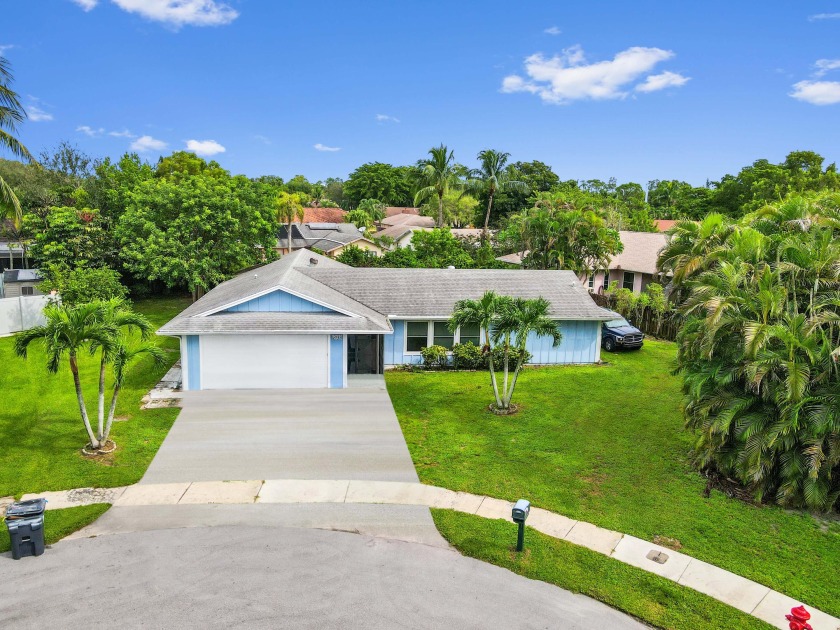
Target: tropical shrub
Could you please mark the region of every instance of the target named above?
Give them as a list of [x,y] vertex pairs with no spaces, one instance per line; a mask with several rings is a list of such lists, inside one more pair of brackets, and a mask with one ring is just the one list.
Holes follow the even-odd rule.
[[[493,366],[496,371],[501,371],[504,369],[505,355],[505,348],[501,345],[496,345],[490,354],[485,356],[483,360],[483,365],[485,368],[489,367],[489,356],[493,356]],[[508,358],[514,365],[521,360],[522,365],[529,363],[533,355],[524,348],[511,347],[508,350]]]
[[448,352],[445,347],[437,345],[433,345],[421,349],[421,354],[423,361],[425,367],[429,369],[440,369],[448,366]]
[[108,268],[79,268],[71,269],[55,267],[46,271],[47,278],[39,286],[39,290],[46,294],[54,290],[60,295],[63,303],[69,306],[100,300],[123,299],[128,295],[128,290],[120,281],[120,273]]
[[840,491],[840,253],[840,194],[831,194],[808,198],[794,197],[759,210],[735,222],[713,214],[699,223],[679,223],[660,258],[660,268],[672,271],[686,322],[679,336],[677,373],[682,376],[687,426],[696,432],[695,454],[699,465],[740,481],[759,499],[822,510],[836,508]]
[[453,367],[457,369],[474,370],[484,368],[486,364],[482,349],[471,342],[454,344],[452,349],[453,363]]

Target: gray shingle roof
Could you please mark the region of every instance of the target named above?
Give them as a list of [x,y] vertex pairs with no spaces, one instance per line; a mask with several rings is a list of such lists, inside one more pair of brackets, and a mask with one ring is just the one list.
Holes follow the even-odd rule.
[[[306,250],[298,250],[272,263],[240,275],[216,287],[161,328],[157,333],[166,335],[213,333],[344,332],[352,331],[389,333],[393,330],[387,316],[414,317],[448,317],[459,299],[478,299],[489,289],[503,295],[526,298],[545,297],[550,303],[549,316],[559,320],[609,320],[613,314],[597,306],[571,271],[353,268]],[[332,308],[341,313],[263,313],[249,312],[221,313],[230,306],[277,289],[281,289]]]
[[39,270],[35,269],[12,269],[3,271],[3,280],[5,283],[24,282],[38,282],[42,280]]
[[[358,229],[355,225],[348,223],[292,223],[292,241],[293,249],[316,248],[322,251],[329,252],[348,244],[363,240],[368,240]],[[278,234],[278,247],[285,248],[288,243],[288,233],[286,225],[281,225]]]

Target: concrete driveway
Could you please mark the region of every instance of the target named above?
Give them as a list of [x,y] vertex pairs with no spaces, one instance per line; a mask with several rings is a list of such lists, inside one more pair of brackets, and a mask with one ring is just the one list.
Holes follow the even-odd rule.
[[635,630],[645,626],[596,601],[460,555],[451,550],[339,532],[242,526],[167,530],[62,541],[40,557],[13,562],[2,557],[3,567],[15,577],[0,581],[0,614],[8,627],[23,628],[65,627],[120,628],[152,627],[213,628],[444,628],[539,628]]
[[156,483],[192,481],[270,479],[348,479],[394,481],[419,481],[386,390],[378,388],[325,390],[241,390],[185,392],[181,413],[140,483]]

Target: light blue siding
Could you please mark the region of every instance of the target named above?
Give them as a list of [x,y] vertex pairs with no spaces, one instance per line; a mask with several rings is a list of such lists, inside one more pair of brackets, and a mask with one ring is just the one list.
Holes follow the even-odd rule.
[[346,362],[344,350],[345,346],[345,339],[344,335],[330,335],[330,344],[329,355],[330,359],[329,374],[329,388],[344,388],[344,374]]
[[[552,347],[551,338],[531,335],[526,345],[527,350],[532,354],[531,364],[558,364],[593,363],[597,360],[599,339],[600,322],[586,321],[560,321],[559,325],[563,338],[559,347]],[[394,334],[384,336],[384,364],[388,366],[423,363],[420,354],[405,354],[405,320],[392,320]]]
[[555,364],[594,363],[597,358],[600,322],[584,321],[561,321],[559,325],[563,337],[561,343],[558,347],[553,347],[551,337],[539,337],[534,334],[530,335],[526,345],[527,350],[532,354],[531,364]]
[[200,360],[200,352],[199,337],[195,335],[190,335],[186,337],[186,356],[188,380],[187,387],[188,390],[201,390]]
[[329,308],[312,302],[281,290],[277,290],[254,299],[241,303],[226,310],[229,312],[333,312]]

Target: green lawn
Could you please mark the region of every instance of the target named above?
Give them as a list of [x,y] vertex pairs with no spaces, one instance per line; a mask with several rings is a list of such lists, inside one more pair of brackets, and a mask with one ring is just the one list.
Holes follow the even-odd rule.
[[[44,527],[45,543],[49,545],[93,522],[109,508],[109,504],[96,504],[94,505],[47,511],[45,515]],[[7,529],[4,525],[0,531],[0,552],[10,551],[10,542]]]
[[753,507],[713,491],[709,499],[702,496],[706,483],[689,465],[692,436],[684,429],[680,409],[679,380],[669,374],[675,354],[673,343],[649,341],[640,352],[605,355],[608,366],[577,366],[528,369],[521,377],[514,400],[522,406],[519,415],[499,418],[485,410],[493,396],[487,372],[387,373],[388,389],[422,482],[510,500],[527,497],[534,505],[649,540],[658,535],[680,540],[683,552],[755,580],[835,615],[840,615],[840,521],[772,507]]
[[[120,396],[112,436],[119,448],[112,456],[96,461],[83,457],[79,452],[86,439],[67,362],[54,376],[47,372],[42,348],[33,345],[26,361],[14,355],[12,336],[0,340],[0,389],[3,393],[3,403],[0,409],[0,442],[3,452],[0,462],[0,496],[83,487],[104,487],[126,485],[138,481],[145,471],[177,415],[178,409],[139,410],[140,400],[179,356],[177,339],[156,338],[158,343],[169,351],[167,365],[156,367],[148,355],[132,367]],[[156,326],[160,326],[188,305],[188,300],[181,298],[159,298],[135,302],[135,309],[147,316]],[[98,366],[96,358],[85,355],[80,357],[80,370],[89,413],[96,417]]]
[[655,575],[604,556],[598,553],[527,529],[525,550],[521,553],[515,552],[516,527],[512,524],[446,510],[432,510],[436,525],[444,537],[463,554],[507,568],[526,577],[551,583],[568,590],[595,598],[655,626],[677,630],[717,630],[721,628],[756,629],[770,629],[770,625],[697,592]]

